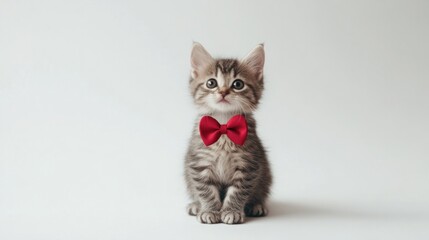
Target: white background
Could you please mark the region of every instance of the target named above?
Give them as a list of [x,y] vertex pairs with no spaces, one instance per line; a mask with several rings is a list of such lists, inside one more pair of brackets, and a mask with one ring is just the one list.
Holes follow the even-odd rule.
[[[428,1],[139,1],[8,1],[0,0],[0,239],[307,239],[429,239],[429,5]],[[258,131],[268,150],[274,174],[274,184],[268,217],[248,220],[244,225],[202,225],[184,212],[187,200],[182,174],[183,158],[196,112],[188,92],[189,56],[193,39],[200,42],[216,57],[243,57],[258,43],[264,42],[266,47],[265,90],[263,101],[257,113]]]

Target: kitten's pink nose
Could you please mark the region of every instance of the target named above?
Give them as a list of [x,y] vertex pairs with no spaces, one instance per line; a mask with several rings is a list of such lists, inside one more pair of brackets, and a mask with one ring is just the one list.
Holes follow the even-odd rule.
[[229,89],[223,88],[225,89],[221,89],[219,92],[222,96],[223,98],[227,95],[229,94]]

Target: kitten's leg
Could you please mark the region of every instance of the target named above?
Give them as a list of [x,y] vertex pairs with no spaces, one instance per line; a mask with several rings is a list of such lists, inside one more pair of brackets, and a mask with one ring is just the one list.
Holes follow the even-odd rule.
[[196,187],[201,205],[200,211],[197,214],[197,219],[202,223],[206,223],[211,224],[220,222],[220,216],[219,211],[221,207],[222,203],[221,204],[219,192],[216,186],[202,183]]
[[229,224],[235,224],[244,222],[244,207],[248,200],[253,188],[256,176],[249,172],[244,172],[238,169],[234,174],[232,184],[227,190],[226,194],[221,211],[221,218],[222,222]]
[[249,194],[244,190],[235,186],[230,186],[227,191],[223,206],[221,212],[221,218],[222,222],[229,224],[235,224],[244,222],[244,206]]
[[220,193],[218,188],[216,184],[215,177],[210,165],[204,164],[206,162],[196,159],[194,163],[191,163],[188,169],[189,170],[188,179],[193,197],[193,199],[199,202],[200,206],[199,210],[197,214],[197,220],[203,223],[216,223],[220,222],[220,210],[222,205],[220,197]]
[[192,171],[192,179],[194,188],[194,192],[197,199],[201,205],[200,210],[197,214],[197,219],[202,223],[216,223],[220,222],[220,215],[219,211],[222,205],[220,198],[219,190],[214,183],[213,179],[213,175],[211,169],[206,167],[193,166],[195,167],[191,167]]
[[[264,164],[266,165],[261,170],[262,173],[254,189],[254,191],[250,197],[245,207],[246,216],[257,217],[264,216],[268,214],[268,210],[265,204],[267,198],[269,193],[269,189],[271,185],[272,179],[268,164]],[[266,159],[264,161],[260,161],[267,163]]]
[[201,207],[199,202],[197,201],[195,201],[193,202],[189,204],[188,203],[187,210],[188,214],[192,216],[196,216],[200,210]]

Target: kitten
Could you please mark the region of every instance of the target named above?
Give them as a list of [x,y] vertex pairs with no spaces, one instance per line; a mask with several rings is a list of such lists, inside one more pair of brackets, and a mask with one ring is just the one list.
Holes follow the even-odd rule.
[[[198,43],[194,43],[191,55],[191,69],[190,90],[199,112],[185,159],[185,175],[188,191],[193,202],[188,205],[188,214],[196,216],[201,223],[219,223],[235,224],[244,222],[244,216],[262,216],[267,214],[266,201],[272,181],[269,164],[262,144],[256,133],[256,123],[252,113],[256,108],[261,97],[263,88],[264,47],[261,43],[242,60],[230,59],[215,59]],[[224,133],[216,142],[208,146],[204,145],[199,129],[199,122],[203,116],[211,116],[221,124],[226,124],[234,115],[243,115],[247,123],[248,133],[243,145],[236,144]]]

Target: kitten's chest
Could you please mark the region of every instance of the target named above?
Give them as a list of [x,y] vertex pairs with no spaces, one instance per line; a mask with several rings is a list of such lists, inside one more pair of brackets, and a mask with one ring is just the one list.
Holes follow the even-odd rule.
[[218,147],[215,155],[216,157],[212,163],[214,168],[214,173],[220,182],[224,183],[228,183],[232,181],[235,171],[238,167],[244,164],[244,159],[242,158],[243,154],[241,150],[236,147],[230,140],[222,136],[217,143],[218,146],[213,147]]

